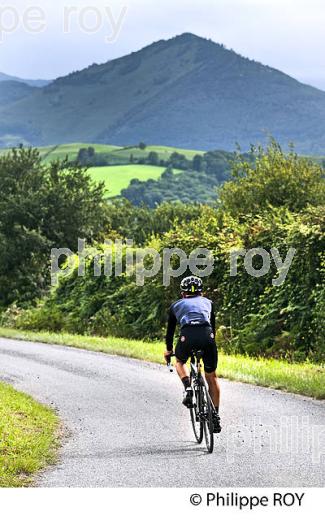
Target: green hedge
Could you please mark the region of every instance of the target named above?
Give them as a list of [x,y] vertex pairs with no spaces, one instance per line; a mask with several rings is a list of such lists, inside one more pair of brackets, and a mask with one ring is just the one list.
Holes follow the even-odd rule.
[[[324,171],[320,166],[298,157],[294,153],[284,154],[274,142],[267,151],[257,150],[254,161],[243,162],[242,157],[233,168],[233,180],[225,184],[220,194],[219,207],[198,206],[192,215],[188,207],[184,208],[184,219],[180,218],[182,211],[180,205],[168,231],[152,236],[148,231],[146,241],[141,240],[140,248],[144,242],[162,252],[164,248],[179,247],[188,254],[199,246],[213,251],[215,262],[213,273],[205,281],[206,294],[216,303],[218,322],[218,340],[226,352],[268,357],[275,357],[298,361],[309,359],[320,361],[325,360],[325,192]],[[27,329],[61,331],[84,334],[125,336],[130,338],[159,339],[163,338],[167,307],[179,296],[179,279],[173,279],[169,288],[163,286],[161,273],[146,282],[144,287],[137,286],[134,275],[128,276],[125,272],[119,277],[93,277],[93,260],[90,254],[85,277],[78,277],[77,269],[68,277],[61,279],[59,287],[35,309],[24,312],[12,307],[2,318],[3,324]],[[246,271],[242,257],[238,262],[237,277],[230,277],[230,255],[233,250],[250,248],[278,249],[282,259],[286,258],[289,248],[294,248],[296,252],[284,283],[276,287],[271,281],[278,276],[275,261],[271,262],[270,271],[263,277],[252,277]],[[161,211],[150,215],[166,225],[167,209],[162,207]],[[259,257],[254,258],[254,268],[259,269]],[[125,237],[129,239],[129,227],[125,223]],[[118,213],[121,232],[122,214]]]

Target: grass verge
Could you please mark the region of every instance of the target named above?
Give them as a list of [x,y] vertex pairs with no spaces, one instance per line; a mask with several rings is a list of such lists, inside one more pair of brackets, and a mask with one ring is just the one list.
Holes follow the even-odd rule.
[[15,390],[6,384],[0,382],[0,487],[24,487],[31,484],[33,479],[33,474],[55,460],[56,449],[58,445],[58,438],[57,434],[59,422],[58,418],[52,410],[36,402],[30,397]]
[[[220,351],[218,372],[220,376],[233,380],[287,391],[319,399],[325,399],[325,368],[311,363],[293,364],[284,361],[261,358],[257,359],[239,355],[227,355]],[[152,362],[163,363],[162,354],[165,346],[159,342],[152,343],[113,337],[106,338],[75,335],[65,333],[35,332],[0,328],[0,336],[10,338],[71,346],[83,349],[144,360]]]

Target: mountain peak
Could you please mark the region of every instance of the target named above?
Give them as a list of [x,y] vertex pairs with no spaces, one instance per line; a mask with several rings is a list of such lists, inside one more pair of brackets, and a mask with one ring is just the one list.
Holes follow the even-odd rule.
[[225,46],[221,44],[215,42],[210,39],[196,35],[195,33],[185,32],[170,38],[161,40],[146,47],[148,48],[157,44],[163,44],[167,46],[174,45],[182,44],[195,45],[201,45],[217,47],[225,48]]
[[184,32],[179,35],[177,35],[173,38],[169,39],[171,40],[175,40],[192,41],[197,41],[201,40],[207,41],[207,39],[199,36],[193,33],[188,32]]
[[[193,149],[220,149],[233,150],[238,142],[243,149],[249,149],[251,143],[265,142],[268,135],[273,135],[284,147],[290,142],[295,142],[297,151],[305,153],[317,153],[323,150],[325,130],[325,93],[302,84],[279,71],[243,57],[219,44],[191,33],[187,32],[166,40],[161,40],[133,53],[100,65],[94,65],[59,79],[47,87],[15,102],[0,105],[0,136],[13,135],[32,144],[45,145],[54,142],[97,142],[128,145],[140,141]],[[28,125],[21,125],[26,119],[28,113]],[[8,89],[4,89],[3,96],[8,96]]]

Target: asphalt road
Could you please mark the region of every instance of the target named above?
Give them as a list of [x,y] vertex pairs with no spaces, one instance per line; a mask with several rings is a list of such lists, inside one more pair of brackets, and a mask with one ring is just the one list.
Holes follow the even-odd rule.
[[323,486],[325,481],[325,403],[260,387],[221,380],[223,398],[221,412],[223,431],[216,439],[215,452],[210,456],[194,442],[188,412],[181,404],[181,385],[175,374],[168,373],[166,368],[152,364],[59,346],[0,339],[0,378],[56,409],[69,433],[65,439],[61,450],[59,463],[41,474],[36,485],[48,487],[168,487],[297,486]]

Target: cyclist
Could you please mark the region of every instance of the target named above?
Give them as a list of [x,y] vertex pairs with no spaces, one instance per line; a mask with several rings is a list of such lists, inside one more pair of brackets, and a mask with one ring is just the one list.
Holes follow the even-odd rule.
[[183,404],[190,409],[193,405],[193,390],[190,383],[189,370],[186,364],[193,348],[203,351],[203,359],[206,378],[209,388],[209,392],[215,408],[214,417],[214,432],[218,434],[221,430],[219,412],[220,390],[219,384],[216,373],[218,361],[218,355],[217,346],[215,340],[215,316],[213,304],[210,300],[202,296],[203,288],[203,284],[201,279],[195,276],[190,276],[183,279],[180,286],[182,298],[174,303],[170,308],[169,312],[166,339],[167,350],[165,352],[164,356],[167,362],[173,352],[173,341],[176,325],[180,325],[180,334],[175,351],[176,361],[176,370],[184,386],[184,393]]

